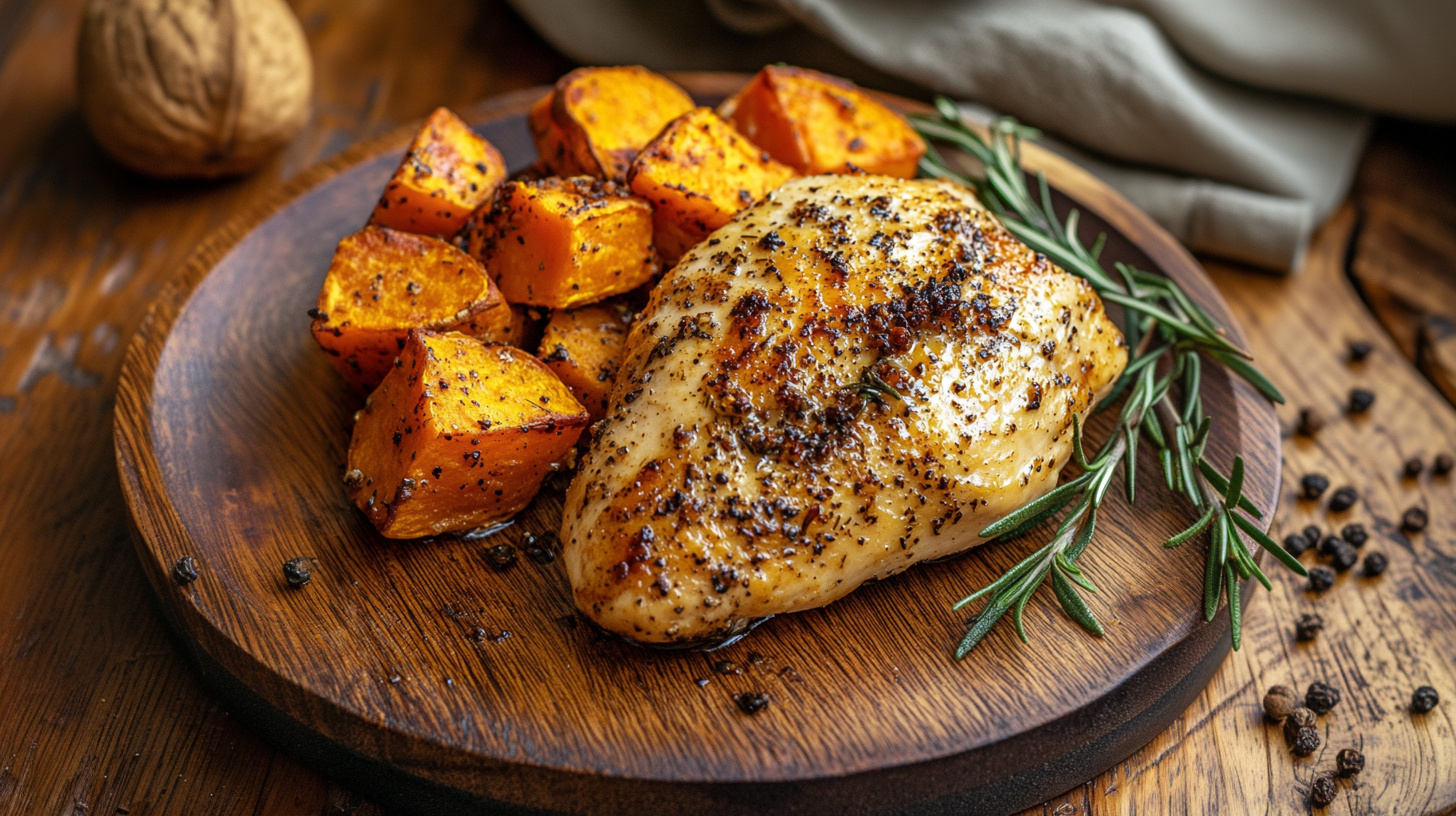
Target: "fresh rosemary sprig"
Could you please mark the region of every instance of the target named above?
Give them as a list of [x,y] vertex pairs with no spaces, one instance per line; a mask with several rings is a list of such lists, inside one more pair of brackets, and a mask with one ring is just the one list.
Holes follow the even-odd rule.
[[[1090,283],[1104,300],[1124,307],[1125,333],[1130,351],[1128,364],[1098,410],[1126,394],[1113,435],[1089,461],[1085,455],[1079,420],[1073,419],[1073,456],[1081,474],[982,530],[982,538],[1015,538],[1071,507],[1050,541],[993,582],[955,604],[954,610],[988,599],[956,649],[956,659],[964,657],[1010,609],[1018,636],[1027,641],[1021,613],[1037,589],[1050,577],[1055,596],[1070,617],[1097,636],[1103,629],[1076,587],[1096,593],[1097,588],[1076,564],[1094,536],[1097,513],[1120,463],[1129,504],[1136,500],[1136,468],[1138,440],[1145,436],[1157,449],[1166,485],[1203,512],[1197,521],[1164,544],[1173,549],[1210,529],[1204,585],[1204,618],[1212,620],[1224,596],[1230,604],[1233,648],[1241,646],[1240,581],[1253,576],[1270,588],[1269,578],[1257,567],[1240,531],[1299,575],[1307,574],[1301,564],[1253,524],[1262,514],[1242,493],[1244,461],[1238,456],[1227,478],[1202,455],[1213,423],[1204,413],[1201,396],[1203,355],[1227,366],[1271,400],[1283,403],[1283,396],[1251,363],[1248,353],[1231,343],[1215,320],[1173,281],[1118,262],[1110,274],[1099,261],[1105,233],[1087,249],[1078,237],[1078,210],[1059,223],[1044,174],[1037,173],[1038,200],[1034,200],[1020,162],[1020,142],[1040,134],[1006,117],[989,125],[989,138],[964,124],[952,100],[939,96],[936,115],[915,114],[909,118],[929,145],[919,168],[923,176],[952,179],[973,188],[985,206],[1019,240]],[[954,145],[978,160],[985,170],[977,178],[953,170],[935,146],[937,141]],[[1173,406],[1174,386],[1181,395],[1181,406]]]

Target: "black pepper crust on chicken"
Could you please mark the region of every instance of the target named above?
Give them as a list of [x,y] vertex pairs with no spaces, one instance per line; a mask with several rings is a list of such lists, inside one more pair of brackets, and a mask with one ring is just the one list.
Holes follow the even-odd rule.
[[1126,366],[1126,343],[1091,287],[1020,243],[984,210],[971,191],[951,182],[867,176],[817,176],[790,181],[692,249],[657,286],[629,336],[607,418],[600,422],[565,501],[564,558],[577,605],[606,630],[656,645],[707,642],[735,634],[756,618],[826,605],[866,582],[977,545],[984,526],[1054,487],[1071,451],[1071,417],[1087,412]]

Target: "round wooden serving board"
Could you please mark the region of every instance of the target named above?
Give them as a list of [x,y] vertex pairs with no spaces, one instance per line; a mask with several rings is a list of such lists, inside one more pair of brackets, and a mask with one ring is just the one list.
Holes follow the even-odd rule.
[[[711,653],[652,651],[604,637],[575,614],[560,560],[543,566],[524,556],[503,573],[486,565],[485,548],[558,528],[562,495],[545,491],[514,525],[484,540],[385,541],[347,500],[341,478],[353,413],[360,405],[312,342],[308,315],[338,239],[362,226],[413,130],[359,147],[301,177],[273,203],[208,240],[152,310],[132,343],[122,372],[116,411],[117,456],[142,562],[166,613],[207,680],[239,716],[284,749],[389,806],[411,812],[669,813],[709,807],[713,813],[1006,812],[1036,803],[1089,778],[1144,745],[1188,705],[1229,651],[1227,610],[1210,625],[1200,621],[1202,544],[1165,552],[1159,543],[1190,520],[1189,509],[1170,499],[1146,444],[1137,509],[1114,495],[1082,563],[1103,591],[1091,601],[1108,634],[1088,637],[1042,592],[1027,609],[1028,646],[1002,625],[961,663],[948,656],[968,618],[949,606],[1014,563],[1036,543],[1028,540],[993,545],[871,585],[824,609],[773,619],[739,642]],[[1085,171],[1029,145],[1025,163],[1044,169],[1064,208],[1081,207],[1084,237],[1109,232],[1104,256],[1170,275],[1242,340],[1219,296],[1193,258],[1149,219]],[[1270,518],[1279,479],[1278,429],[1272,408],[1242,383],[1209,366],[1204,377],[1214,460],[1225,467],[1239,450],[1248,462],[1246,491]],[[523,116],[540,89],[500,98],[465,114],[517,171],[535,159]],[[736,89],[746,77],[696,74],[674,77],[708,105]],[[312,584],[288,588],[280,565],[298,555],[316,558]],[[737,710],[733,694],[766,692],[772,705],[751,717]],[[169,570],[183,555],[196,558],[200,579],[178,587]],[[714,672],[719,660],[735,663],[736,672]],[[1109,416],[1089,432],[1105,439]]]

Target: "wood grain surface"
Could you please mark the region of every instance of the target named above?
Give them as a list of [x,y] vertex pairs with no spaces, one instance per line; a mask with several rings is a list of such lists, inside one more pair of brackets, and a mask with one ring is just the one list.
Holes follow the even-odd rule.
[[[1359,291],[1406,358],[1410,358],[1450,401],[1456,404],[1456,165],[1451,160],[1452,129],[1407,123],[1385,123],[1377,129],[1356,180],[1352,196],[1356,217],[1349,271]],[[1408,183],[1416,178],[1423,182],[1417,186]]]
[[[1308,793],[1315,775],[1332,772],[1335,754],[1344,747],[1362,748],[1369,761],[1357,784],[1342,784],[1338,801],[1324,812],[1339,814],[1412,814],[1449,812],[1456,799],[1456,662],[1456,488],[1451,477],[1400,478],[1401,464],[1411,456],[1456,450],[1456,414],[1404,359],[1360,301],[1344,272],[1356,215],[1348,205],[1319,231],[1304,269],[1282,279],[1209,263],[1209,270],[1237,313],[1264,368],[1290,399],[1279,411],[1285,439],[1283,494],[1273,531],[1279,538],[1313,523],[1328,534],[1350,522],[1364,523],[1372,536],[1363,551],[1382,551],[1390,558],[1390,570],[1378,579],[1347,572],[1327,594],[1308,593],[1307,583],[1284,571],[1275,576],[1275,591],[1255,602],[1245,617],[1246,645],[1170,729],[1117,768],[1037,810],[1042,813],[1306,813]],[[1277,727],[1264,723],[1259,702],[1266,688],[1279,683],[1302,691],[1316,679],[1342,689],[1342,703],[1320,721],[1322,749],[1308,759],[1294,758],[1285,747]],[[1328,513],[1324,502],[1298,500],[1299,479],[1312,471],[1326,474],[1333,486],[1356,485],[1362,500],[1345,513]],[[1430,715],[1413,716],[1407,711],[1412,691],[1421,684],[1436,687],[1447,701]],[[1348,418],[1342,411],[1350,388],[1368,387],[1379,395],[1369,415]],[[1296,642],[1293,625],[1302,613],[1320,613],[1327,627],[1312,643]],[[1399,516],[1412,505],[1428,509],[1432,524],[1420,534],[1400,531]],[[1313,409],[1326,425],[1312,438],[1295,435],[1300,409]],[[1350,340],[1368,340],[1376,348],[1366,363],[1348,365],[1346,347]],[[1308,552],[1306,564],[1325,561]]]
[[[441,104],[461,105],[515,87],[547,81],[569,67],[496,2],[445,0],[402,4],[308,0],[296,4],[307,28],[318,77],[315,120],[278,163],[250,179],[214,185],[156,185],[115,170],[81,130],[71,88],[71,49],[81,0],[7,0],[0,10],[0,350],[0,542],[0,813],[379,813],[381,808],[301,767],[240,727],[202,685],[162,628],[125,535],[125,511],[113,465],[110,419],[120,353],[147,304],[208,232],[271,194],[300,169]],[[1324,232],[1305,272],[1286,281],[1216,264],[1210,267],[1258,357],[1292,398],[1280,417],[1287,430],[1299,405],[1320,407],[1334,420],[1351,384],[1365,384],[1382,395],[1367,424],[1332,421],[1315,442],[1287,439],[1284,491],[1276,531],[1321,515],[1287,498],[1304,467],[1371,488],[1381,513],[1419,502],[1432,509],[1432,527],[1407,550],[1397,540],[1386,549],[1403,553],[1376,592],[1347,576],[1333,592],[1314,598],[1283,582],[1273,599],[1257,594],[1248,611],[1245,649],[1224,663],[1212,685],[1157,739],[1118,767],[1031,812],[1064,816],[1088,813],[1307,813],[1307,784],[1337,744],[1315,760],[1293,762],[1257,716],[1258,697],[1270,682],[1304,682],[1316,675],[1345,680],[1347,699],[1325,722],[1341,737],[1389,729],[1390,739],[1366,740],[1367,770],[1327,813],[1443,813],[1456,804],[1449,705],[1405,731],[1406,685],[1431,681],[1450,701],[1450,609],[1456,606],[1451,482],[1427,476],[1408,482],[1394,479],[1401,454],[1451,448],[1456,414],[1425,385],[1350,287],[1346,274],[1370,258],[1371,240],[1412,228],[1401,218],[1366,221],[1355,244],[1349,214]],[[1449,196],[1452,161],[1450,127],[1416,139],[1403,127],[1376,131],[1384,156],[1368,156],[1360,178],[1420,213],[1431,196]],[[1292,617],[1313,606],[1331,623],[1314,644],[1293,643]],[[1360,370],[1340,363],[1350,336],[1373,341],[1376,357]],[[1347,708],[1350,687],[1379,695],[1374,713]],[[1394,272],[1420,267],[1429,255],[1409,251],[1389,265]],[[1450,223],[1419,229],[1440,242],[1456,242]]]
[[5,484],[0,519],[0,813],[314,814],[377,811],[376,807],[282,755],[246,730],[208,693],[161,625],[129,541],[125,508],[116,475],[110,420],[122,352],[146,308],[204,237],[307,167],[366,137],[386,132],[442,104],[459,105],[552,78],[570,67],[499,3],[448,0],[415,2],[302,2],[297,5],[316,61],[315,115],[308,128],[270,167],[246,179],[207,184],[152,182],[116,168],[87,135],[74,102],[72,57],[82,0],[12,3],[4,4],[5,35],[14,33],[0,75],[0,385],[0,473]]
[[[218,692],[230,700],[234,680],[306,730],[382,766],[353,773],[307,748],[299,754],[419,813],[430,810],[394,771],[494,802],[575,813],[635,813],[646,801],[674,811],[837,813],[934,806],[937,813],[973,805],[999,811],[1023,807],[1095,773],[1151,738],[1201,689],[1227,649],[1227,617],[1205,626],[1198,611],[1203,557],[1196,547],[1167,553],[1157,545],[1190,520],[1190,507],[1150,489],[1134,511],[1118,498],[1104,505],[1102,536],[1082,562],[1103,588],[1098,613],[1115,624],[1104,639],[1089,639],[1045,602],[1027,610],[1038,645],[1027,649],[1005,628],[958,664],[947,655],[964,621],[948,605],[1018,561],[1046,534],[911,571],[821,609],[772,620],[743,641],[711,653],[649,651],[602,637],[574,613],[561,565],[528,562],[500,573],[484,564],[483,550],[560,527],[560,494],[546,491],[512,526],[482,541],[449,536],[415,542],[384,541],[350,504],[340,483],[351,415],[362,406],[300,328],[338,239],[360,226],[412,135],[407,130],[347,169],[354,151],[298,180],[313,187],[260,222],[248,216],[208,240],[141,326],[122,370],[117,409],[118,458],[148,577],[209,676],[226,673]],[[1025,159],[1082,207],[1089,235],[1108,230],[1107,257],[1171,275],[1227,325],[1227,312],[1194,260],[1159,228],[1089,174],[1030,146]],[[1248,461],[1247,492],[1266,512],[1274,508],[1279,436],[1272,408],[1246,385],[1210,370],[1205,383],[1206,408],[1216,421],[1210,456],[1225,467],[1240,450]],[[535,162],[523,114],[544,89],[499,97],[466,118],[501,150],[513,171]],[[746,83],[747,75],[672,75],[704,104],[714,104]],[[296,556],[313,557],[316,580],[301,592],[284,584],[280,564]],[[736,709],[733,694],[766,692],[775,703],[752,719]],[[195,556],[202,578],[179,588],[169,570],[183,556]],[[1089,431],[1105,437],[1112,417],[1106,414]],[[739,673],[714,672],[721,660],[741,666]],[[299,729],[285,720],[280,725],[296,746]],[[284,742],[266,718],[254,724]],[[1140,467],[1157,472],[1151,449]]]

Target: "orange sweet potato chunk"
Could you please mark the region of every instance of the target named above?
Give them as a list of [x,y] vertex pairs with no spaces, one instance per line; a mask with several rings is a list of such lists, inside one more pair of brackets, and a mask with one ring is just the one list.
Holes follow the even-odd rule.
[[459,231],[471,213],[488,200],[506,176],[505,164],[499,151],[452,112],[442,107],[433,112],[415,138],[396,172],[387,184],[371,218],[372,224],[425,235],[451,236]]
[[771,158],[708,108],[698,108],[674,120],[637,156],[629,175],[631,189],[654,205],[655,241],[664,263],[675,263],[682,253],[728,222],[740,210],[748,206],[796,175],[793,169]]
[[544,331],[538,355],[567,386],[580,403],[588,410],[592,423],[606,416],[608,401],[633,315],[625,303],[616,301],[554,312]]
[[552,115],[564,138],[568,158],[557,172],[565,174],[578,172],[620,182],[625,181],[628,169],[639,151],[668,123],[694,107],[691,97],[673,82],[640,66],[592,67],[576,69],[558,80],[552,98]]
[[538,156],[537,165],[548,175],[568,176],[586,174],[583,170],[575,166],[568,151],[565,134],[555,121],[552,114],[553,91],[542,97],[530,108],[527,119],[528,125]]
[[515,312],[519,307],[513,307],[502,298],[499,304],[491,307],[452,329],[471,336],[488,343],[498,343],[522,347],[521,341],[524,337],[522,330],[522,323]]
[[870,173],[913,179],[926,146],[905,118],[843,79],[802,68],[769,66],[761,70],[746,87],[720,107],[720,112],[745,136],[780,161],[807,175],[844,172],[857,168]]
[[478,212],[465,232],[468,251],[483,262],[508,302],[562,309],[586,304],[634,289],[652,279],[659,271],[653,241],[652,206],[620,185],[588,177],[509,182],[503,185],[490,208]]
[[358,415],[349,449],[346,482],[352,500],[386,538],[411,538],[468,530],[507,520],[530,504],[542,481],[568,453],[587,426],[588,414],[549,369],[529,353],[503,345],[488,345],[464,334],[412,331],[400,355],[400,365],[391,370]]
[[346,380],[359,390],[369,390],[383,379],[403,347],[409,329],[464,330],[473,325],[488,327],[504,312],[508,321],[511,313],[481,263],[454,246],[440,239],[369,225],[340,241],[313,310],[312,334]]

